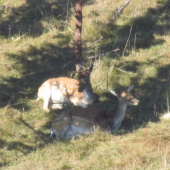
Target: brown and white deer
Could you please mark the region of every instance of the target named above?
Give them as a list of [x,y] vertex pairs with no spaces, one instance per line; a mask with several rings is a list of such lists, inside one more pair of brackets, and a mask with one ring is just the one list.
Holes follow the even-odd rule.
[[91,86],[90,79],[90,73],[91,73],[93,69],[93,65],[88,69],[83,69],[80,66],[76,68],[79,74],[78,76],[78,80],[72,79],[73,78],[62,77],[49,79],[46,81],[39,87],[38,92],[38,96],[37,100],[42,99],[44,100],[43,109],[44,109],[49,112],[50,111],[49,107],[50,103],[52,103],[52,107],[53,109],[62,108],[64,103],[65,104],[66,104],[70,102],[77,106],[80,106],[84,108],[88,107],[88,105],[93,103],[93,102],[96,98],[96,94],[94,94]]
[[99,127],[102,131],[113,132],[117,130],[120,126],[124,118],[127,106],[130,105],[138,105],[139,101],[139,100],[133,97],[130,93],[134,86],[130,86],[127,91],[123,91],[118,94],[114,93],[116,92],[112,90],[109,91],[114,95],[117,96],[117,105],[116,110],[112,111],[103,110],[95,108],[88,108],[82,109],[84,108],[78,108],[70,110],[64,111],[59,114],[51,125],[51,127],[50,132],[51,130],[50,136],[54,135],[58,138],[65,138],[69,139],[86,133],[92,133],[95,127]]

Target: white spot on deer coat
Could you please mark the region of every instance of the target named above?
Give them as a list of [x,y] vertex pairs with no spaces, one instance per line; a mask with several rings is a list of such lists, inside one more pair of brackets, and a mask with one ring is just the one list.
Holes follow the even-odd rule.
[[68,102],[68,100],[67,96],[64,96],[61,90],[56,90],[56,88],[52,86],[51,91],[51,98],[54,103],[61,102]]

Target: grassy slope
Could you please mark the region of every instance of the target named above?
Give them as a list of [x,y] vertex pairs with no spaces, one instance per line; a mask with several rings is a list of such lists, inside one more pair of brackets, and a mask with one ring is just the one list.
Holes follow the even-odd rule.
[[[167,98],[170,94],[169,85],[170,59],[169,12],[170,11],[169,0],[158,1],[154,0],[133,0],[120,17],[114,22],[110,20],[117,8],[126,1],[117,1],[107,0],[85,1],[83,9],[83,40],[84,52],[88,58],[90,56],[95,56],[95,67],[91,77],[93,87],[96,93],[101,94],[99,106],[114,108],[109,104],[113,101],[112,96],[105,92],[108,87],[120,90],[122,86],[135,85],[135,94],[140,101],[140,105],[136,107],[129,107],[127,113],[120,130],[114,135],[107,134],[96,131],[94,135],[87,135],[75,140],[67,141],[53,141],[48,139],[46,135],[49,131],[50,123],[59,111],[53,111],[49,114],[42,110],[42,102],[34,103],[39,85],[45,80],[51,77],[66,76],[70,77],[71,72],[75,70],[74,65],[74,54],[73,45],[74,35],[71,30],[75,31],[75,21],[72,15],[73,12],[74,2],[65,0],[59,1],[50,0],[40,1],[21,0],[21,1],[0,0],[1,5],[5,5],[13,8],[9,8],[1,13],[0,18],[0,131],[0,165],[1,169],[80,169],[169,169],[170,147],[169,149],[170,140],[169,121],[160,121],[159,116],[167,111]],[[111,52],[117,48],[121,49],[116,52]]]

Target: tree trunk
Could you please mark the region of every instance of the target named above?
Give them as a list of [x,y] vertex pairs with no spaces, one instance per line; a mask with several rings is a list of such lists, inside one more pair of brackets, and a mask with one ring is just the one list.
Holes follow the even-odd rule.
[[83,65],[82,49],[81,35],[82,27],[82,0],[76,0],[76,27],[75,40],[76,38],[75,47],[76,61],[76,65],[78,64]]

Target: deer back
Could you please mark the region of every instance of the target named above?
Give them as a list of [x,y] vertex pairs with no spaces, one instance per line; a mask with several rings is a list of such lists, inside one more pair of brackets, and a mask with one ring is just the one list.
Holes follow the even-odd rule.
[[111,112],[109,111],[100,110],[95,108],[84,108],[86,109],[79,108],[75,108],[77,109],[73,109],[61,112],[56,118],[51,125],[51,132],[57,135],[57,137],[71,138],[85,133],[92,133],[96,127],[98,127],[102,130],[105,131],[109,131],[111,126],[112,120]]

